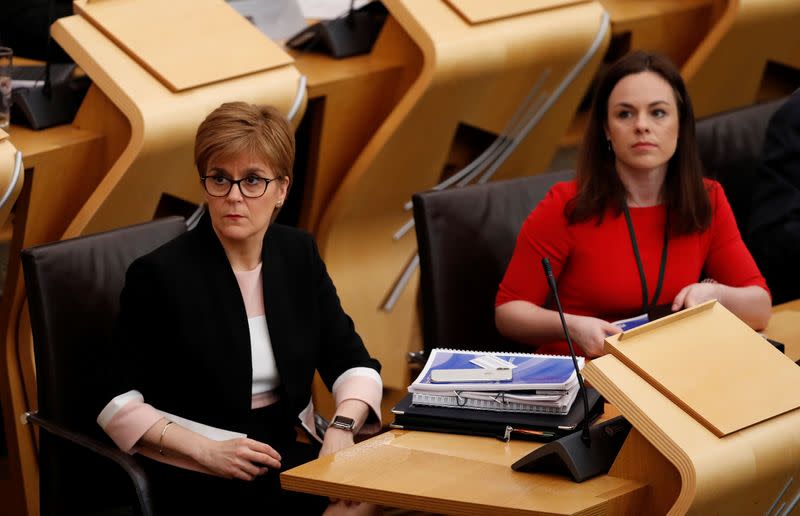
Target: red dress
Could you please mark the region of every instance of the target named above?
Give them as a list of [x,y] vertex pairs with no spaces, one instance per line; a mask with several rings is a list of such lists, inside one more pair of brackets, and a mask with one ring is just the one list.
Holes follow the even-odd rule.
[[[514,300],[523,300],[552,309],[556,309],[540,262],[543,257],[549,257],[556,278],[562,307],[566,313],[596,317],[611,321],[642,314],[642,287],[625,217],[609,210],[599,225],[595,219],[568,226],[564,211],[565,204],[577,194],[576,181],[557,183],[527,218],[518,237],[515,250],[496,297],[496,307]],[[715,181],[705,180],[712,207],[713,217],[710,227],[703,232],[670,237],[663,286],[656,304],[670,304],[682,288],[706,277],[732,287],[759,286],[768,291],[765,281],[740,235],[732,211],[721,186]],[[629,208],[651,298],[656,288],[663,247],[666,209],[662,205],[645,208]],[[568,348],[564,340],[539,345],[536,352],[567,354]]]

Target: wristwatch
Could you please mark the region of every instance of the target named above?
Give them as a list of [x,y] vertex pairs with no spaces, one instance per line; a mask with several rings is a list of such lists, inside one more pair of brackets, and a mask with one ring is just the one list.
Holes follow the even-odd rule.
[[331,422],[330,425],[332,427],[348,431],[353,432],[355,428],[355,421],[351,418],[339,415],[336,415]]

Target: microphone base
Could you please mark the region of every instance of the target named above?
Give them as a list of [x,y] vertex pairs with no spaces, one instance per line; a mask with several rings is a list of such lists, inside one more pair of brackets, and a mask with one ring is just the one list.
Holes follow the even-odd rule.
[[11,117],[13,122],[30,127],[32,129],[37,130],[72,122],[81,104],[91,81],[79,79],[51,85],[51,96],[45,95],[43,86],[15,89],[12,93],[12,110]]
[[516,471],[529,472],[539,472],[570,476],[578,483],[609,471],[619,452],[632,426],[622,415],[590,427],[591,445],[587,446],[581,439],[582,432],[578,431],[542,446],[514,463],[511,468]]

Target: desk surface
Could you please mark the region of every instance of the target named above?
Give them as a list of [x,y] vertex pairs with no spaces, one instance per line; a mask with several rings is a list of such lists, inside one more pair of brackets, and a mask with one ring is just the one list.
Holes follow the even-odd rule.
[[542,444],[525,441],[511,441],[506,443],[490,438],[398,430],[393,430],[360,443],[353,447],[295,468],[281,475],[282,485],[287,489],[346,499],[369,502],[398,508],[455,514],[546,514],[605,513],[609,502],[628,495],[633,496],[646,488],[642,483],[606,475],[577,484],[566,478],[540,474],[513,472],[510,465]]
[[93,131],[81,129],[65,124],[42,130],[35,131],[24,126],[12,125],[9,131],[9,139],[16,148],[22,152],[25,166],[30,167],[34,166],[36,161],[41,159],[49,153],[63,150],[77,144],[88,142],[102,137],[103,136]]
[[800,360],[800,299],[773,307],[773,313],[765,332],[769,337],[785,344],[785,354],[794,361]]

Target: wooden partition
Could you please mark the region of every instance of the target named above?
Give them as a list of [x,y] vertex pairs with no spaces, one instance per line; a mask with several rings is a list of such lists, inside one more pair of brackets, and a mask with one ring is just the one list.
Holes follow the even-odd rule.
[[[319,244],[344,306],[354,320],[371,353],[382,362],[384,384],[390,388],[403,389],[408,383],[406,352],[421,349],[416,273],[412,270],[416,247],[413,231],[393,237],[412,217],[404,208],[413,193],[434,187],[442,180],[444,165],[459,126],[467,125],[502,137],[496,143],[514,150],[503,160],[496,160],[493,178],[506,178],[545,171],[600,62],[609,38],[607,17],[599,3],[587,1],[470,24],[449,2],[422,0],[393,0],[385,2],[391,16],[371,55],[374,60],[399,53],[419,57],[419,69],[409,68],[403,78],[409,85],[349,170],[322,216],[317,233]],[[533,121],[531,131],[516,141],[508,129],[516,114],[524,121]],[[534,106],[539,96],[540,113],[531,105],[519,112],[528,96]]]
[[751,104],[757,101],[767,63],[772,62],[800,69],[800,2],[789,0],[724,0],[719,17],[712,29],[686,62],[681,70],[694,104],[696,116],[701,117]]
[[800,368],[714,300],[605,340],[611,354],[591,361],[584,369],[584,375],[632,424],[634,428],[610,473],[632,479],[647,479],[652,488],[645,506],[657,514],[734,514],[738,513],[769,514],[781,504],[788,512],[797,492],[796,481],[800,472],[800,399]]

